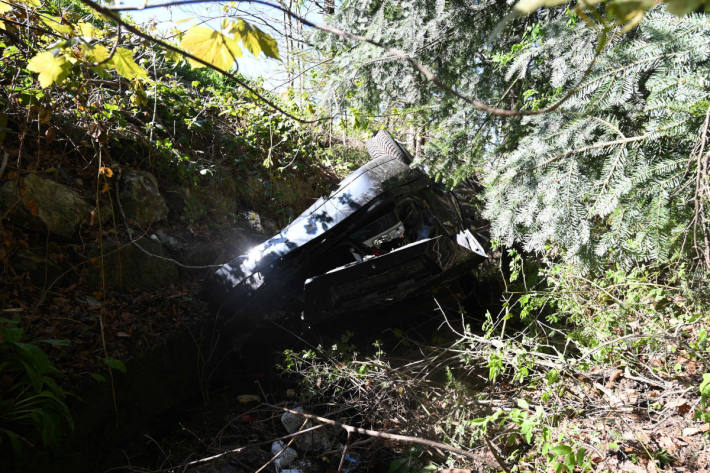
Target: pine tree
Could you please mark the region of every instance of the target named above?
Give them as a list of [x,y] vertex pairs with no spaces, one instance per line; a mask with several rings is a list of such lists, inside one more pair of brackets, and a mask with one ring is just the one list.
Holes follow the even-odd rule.
[[[440,79],[464,95],[491,104],[523,110],[541,109],[574,90],[573,95],[551,114],[510,118],[491,117],[428,83],[405,62],[396,60],[378,47],[352,42],[350,54],[335,57],[327,97],[341,108],[352,107],[373,117],[372,127],[387,126],[392,114],[399,114],[399,123],[424,129],[426,165],[431,175],[452,185],[470,175],[486,182],[485,215],[492,222],[492,235],[507,244],[520,242],[531,252],[553,248],[567,259],[588,266],[611,260],[631,264],[644,261],[663,261],[691,247],[687,234],[693,223],[697,160],[691,157],[710,105],[710,22],[707,15],[672,16],[662,7],[654,8],[633,32],[610,31],[603,52],[595,58],[602,28],[589,26],[562,8],[542,11],[508,25],[496,39],[488,37],[510,8],[502,2],[427,1],[410,0],[401,2],[366,1],[344,2],[336,18],[338,26],[400,49],[431,69]],[[326,40],[322,44],[328,49],[336,46]]]

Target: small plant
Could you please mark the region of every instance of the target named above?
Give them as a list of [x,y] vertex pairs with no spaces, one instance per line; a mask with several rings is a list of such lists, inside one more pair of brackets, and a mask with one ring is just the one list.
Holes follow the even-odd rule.
[[547,454],[549,462],[555,472],[556,473],[573,473],[577,467],[580,471],[586,471],[589,469],[585,462],[586,456],[586,449],[582,447],[577,449],[576,451],[568,445],[559,444],[553,446],[548,449]]
[[0,446],[8,441],[16,454],[25,446],[34,446],[38,443],[46,447],[55,447],[61,434],[66,427],[73,428],[73,421],[68,408],[64,401],[66,394],[59,386],[55,379],[61,375],[38,344],[64,345],[68,342],[61,340],[47,340],[22,342],[23,330],[17,321],[0,317],[0,377]]
[[710,373],[703,373],[703,379],[699,387],[699,389],[701,396],[701,400],[699,408],[695,411],[695,417],[703,422],[707,423],[710,422]]

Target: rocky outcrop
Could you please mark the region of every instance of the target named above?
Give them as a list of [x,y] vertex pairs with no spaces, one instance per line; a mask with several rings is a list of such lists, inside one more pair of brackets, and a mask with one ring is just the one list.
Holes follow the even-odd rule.
[[206,217],[221,222],[233,223],[238,210],[237,205],[237,185],[229,170],[225,168],[218,168],[213,175],[200,177],[199,185],[182,187],[167,192],[171,198],[169,203],[171,210],[180,215],[182,219],[188,222],[198,221]]
[[93,207],[84,200],[79,193],[64,185],[51,180],[31,174],[18,181],[13,180],[5,183],[0,190],[0,207],[4,211],[10,209],[10,216],[21,225],[31,228],[43,228],[52,234],[67,238],[71,238],[77,231],[80,225],[89,221]]
[[137,170],[127,170],[122,175],[119,193],[120,203],[128,223],[143,228],[166,218],[168,214],[168,208],[164,198],[160,193],[156,178],[149,172]]

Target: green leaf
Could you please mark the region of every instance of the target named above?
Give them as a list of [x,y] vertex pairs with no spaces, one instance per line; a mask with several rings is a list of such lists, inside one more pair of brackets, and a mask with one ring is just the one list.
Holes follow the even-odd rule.
[[572,453],[572,448],[568,446],[564,445],[557,445],[549,449],[551,452],[557,455],[567,455],[571,453]]
[[120,47],[116,49],[114,56],[106,63],[115,69],[117,73],[129,80],[133,80],[137,78],[147,80],[148,76],[146,70],[134,61],[132,55],[132,51],[128,49]]
[[102,375],[98,373],[90,373],[91,377],[98,382],[102,383],[106,382],[106,378]]
[[704,373],[703,375],[703,379],[699,387],[700,394],[703,399],[708,398],[710,398],[710,373]]
[[518,399],[517,402],[518,407],[521,409],[527,410],[531,406],[529,406],[528,402],[523,399]]
[[[242,52],[237,43],[237,41],[217,31],[205,26],[197,26],[188,30],[180,43],[180,47],[191,54],[214,66],[223,70],[229,69],[235,62],[236,58],[242,57]],[[188,60],[193,68],[206,67],[200,63],[188,58]]]
[[46,373],[55,371],[52,365],[44,351],[33,343],[23,343],[19,342],[14,345],[20,350],[22,358],[29,362],[38,372],[40,374]]
[[392,460],[389,465],[388,469],[388,473],[408,473],[411,471],[412,463],[410,457],[399,457]]
[[56,56],[47,50],[39,53],[29,60],[27,68],[31,71],[39,74],[39,80],[41,88],[46,88],[55,83],[60,84],[67,76],[71,66],[64,56]]
[[105,363],[109,368],[117,370],[123,373],[124,375],[127,374],[127,369],[124,363],[118,359],[110,358],[106,357],[108,358],[103,358],[104,363]]
[[245,47],[256,57],[262,52],[267,56],[273,58],[280,60],[277,43],[273,37],[241,19],[233,26],[230,31],[234,36],[236,40],[241,40]]

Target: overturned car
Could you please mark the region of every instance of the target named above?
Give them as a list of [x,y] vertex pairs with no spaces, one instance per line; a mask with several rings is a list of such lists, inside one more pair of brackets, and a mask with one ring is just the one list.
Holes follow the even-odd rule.
[[328,197],[321,198],[278,234],[224,265],[207,280],[206,294],[214,309],[227,316],[237,313],[246,317],[269,317],[284,310],[302,312],[308,323],[317,323],[337,314],[373,309],[402,301],[462,275],[486,257],[482,246],[465,226],[455,196],[434,182],[421,170],[410,167],[412,156],[385,131],[381,131],[366,143],[372,160],[345,178]]

